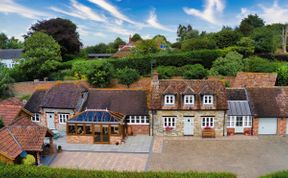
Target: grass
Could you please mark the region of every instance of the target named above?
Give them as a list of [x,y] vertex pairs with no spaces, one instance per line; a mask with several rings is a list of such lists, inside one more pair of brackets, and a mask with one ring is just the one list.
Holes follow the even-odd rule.
[[281,171],[277,172],[262,176],[259,178],[288,178],[288,170],[284,171]]
[[17,165],[19,166],[7,166],[3,169],[0,169],[0,177],[11,178],[35,178],[33,177],[49,178],[53,177],[58,178],[98,178],[116,178],[114,177],[121,178],[160,178],[236,178],[235,174],[227,173],[211,173],[189,172],[182,172],[184,173],[176,172],[126,172],[104,171],[99,171],[83,170],[71,169],[55,168],[51,168],[43,166],[39,167],[33,166],[23,166]]

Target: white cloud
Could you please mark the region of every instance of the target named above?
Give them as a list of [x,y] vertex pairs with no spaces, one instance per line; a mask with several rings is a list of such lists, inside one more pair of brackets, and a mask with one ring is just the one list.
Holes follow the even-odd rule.
[[43,12],[28,8],[15,2],[14,0],[1,0],[0,3],[0,12],[7,13],[7,14],[12,13],[14,13],[27,18],[32,19],[38,19],[40,17],[48,17],[53,16],[47,13]]
[[183,9],[186,14],[198,17],[208,22],[213,24],[217,24],[219,21],[217,18],[220,16],[225,8],[225,6],[223,0],[206,0],[206,1],[203,12],[197,9],[184,7]]
[[259,16],[264,19],[264,20],[267,24],[276,23],[287,23],[288,21],[288,15],[287,17],[288,11],[288,7],[287,5],[280,7],[277,1],[274,1],[273,5],[268,7],[265,6],[261,4],[259,4],[260,9],[261,7],[262,12],[260,12]]
[[116,17],[116,18],[129,23],[132,24],[137,25],[141,25],[141,24],[136,22],[132,20],[128,17],[123,14],[118,10],[116,6],[114,6],[111,4],[109,4],[107,0],[87,0],[94,4],[109,12],[112,16]]
[[78,31],[80,34],[80,36],[92,36],[103,37],[107,36],[103,33],[101,32],[95,32],[93,31],[89,28],[83,25],[79,25],[78,23],[77,28],[78,26]]
[[60,9],[56,7],[50,7],[50,9],[56,12],[60,13],[74,17],[79,18],[85,20],[91,20],[99,22],[104,22],[106,21],[106,17],[104,15],[100,15],[94,12],[91,8],[79,3],[75,0],[70,0],[71,4],[71,7],[69,7],[70,11]]
[[151,11],[150,12],[149,17],[147,21],[147,22],[149,25],[150,26],[154,28],[166,31],[173,32],[174,32],[174,31],[166,27],[158,22],[156,12],[155,14],[155,9]]

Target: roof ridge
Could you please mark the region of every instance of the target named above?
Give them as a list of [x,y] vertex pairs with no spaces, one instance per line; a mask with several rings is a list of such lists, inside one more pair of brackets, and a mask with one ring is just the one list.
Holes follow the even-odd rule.
[[17,144],[21,149],[23,149],[22,146],[14,135],[11,131],[9,127],[7,127],[7,130],[8,132],[12,137]]

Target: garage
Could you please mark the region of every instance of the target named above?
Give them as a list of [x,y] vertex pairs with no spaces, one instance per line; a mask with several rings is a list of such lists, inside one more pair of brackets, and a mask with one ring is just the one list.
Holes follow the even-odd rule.
[[260,118],[259,121],[259,134],[276,134],[277,132],[277,118]]

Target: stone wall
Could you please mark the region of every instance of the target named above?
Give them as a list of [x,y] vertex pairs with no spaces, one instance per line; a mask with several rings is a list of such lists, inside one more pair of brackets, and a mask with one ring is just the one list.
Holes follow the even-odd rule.
[[150,128],[148,124],[144,125],[130,125],[129,123],[128,127],[128,131],[129,135],[149,135],[149,130]]
[[[223,136],[223,133],[226,133],[225,128],[224,118],[225,112],[223,111],[166,111],[160,110],[162,111],[157,111],[156,116],[155,114],[154,119],[153,134],[159,136],[183,136],[184,134],[184,116],[193,117],[194,119],[194,136],[202,136],[202,126],[201,128],[202,121],[202,117],[209,116],[214,117],[214,127],[216,135],[216,137]],[[176,116],[176,128],[171,131],[165,131],[165,130],[163,126],[163,121],[162,117],[165,116]]]
[[94,142],[93,136],[83,136],[71,135],[67,135],[66,138],[67,143],[80,144],[93,144]]

